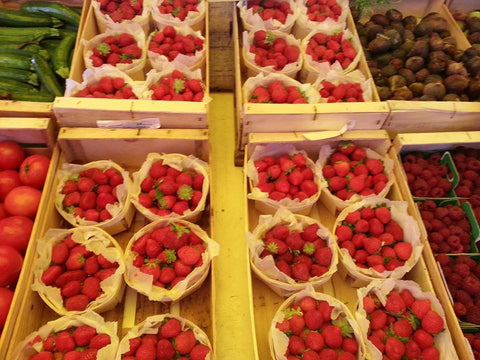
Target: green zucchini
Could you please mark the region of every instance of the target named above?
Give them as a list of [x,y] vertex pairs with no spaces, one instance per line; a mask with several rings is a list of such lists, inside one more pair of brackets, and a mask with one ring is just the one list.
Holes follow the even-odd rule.
[[52,28],[37,27],[27,28],[18,28],[0,27],[0,42],[5,41],[12,42],[16,42],[20,43],[32,41],[39,41],[51,37],[59,37],[60,35],[58,29]]
[[60,36],[62,39],[66,37],[74,35],[75,37],[77,33],[77,31],[73,31],[69,29],[59,29],[60,35]]
[[71,31],[78,32],[78,26],[77,26],[70,24],[66,24],[61,28],[63,29]]
[[39,92],[36,88],[31,85],[15,80],[7,78],[0,77],[0,89],[11,91],[33,92]]
[[82,11],[83,8],[81,7],[71,7],[72,10],[76,12],[80,15],[81,15]]
[[31,57],[12,53],[10,50],[8,51],[0,51],[0,66],[26,70],[36,70],[31,62]]
[[50,60],[50,55],[48,51],[40,46],[41,45],[33,44],[28,44],[20,49],[24,50],[39,54],[41,56],[47,60],[47,61]]
[[31,60],[37,74],[41,82],[46,88],[48,92],[56,96],[63,96],[62,88],[49,65],[41,56],[35,55]]
[[0,44],[0,51],[2,51],[16,53],[27,56],[34,56],[32,55],[38,54],[48,60],[50,59],[50,56],[47,50],[43,49],[41,46],[34,44],[30,44],[23,46],[21,45],[23,44]]
[[63,78],[68,78],[70,71],[69,58],[70,52],[74,46],[76,37],[76,33],[72,33],[64,38],[62,40],[58,46],[53,53],[52,58],[52,63],[54,71]]
[[36,86],[38,86],[38,79],[37,74],[26,70],[3,67],[0,67],[0,78],[6,78],[16,80],[21,82],[30,84]]
[[0,8],[0,26],[19,27],[59,27],[63,25],[62,21],[56,18],[48,16],[42,16],[39,14],[32,14],[26,13],[19,11]]
[[13,91],[9,94],[12,100],[23,101],[44,102],[51,102],[53,101],[55,97],[51,94],[47,92],[33,92],[17,91]]
[[80,15],[72,9],[64,5],[56,3],[45,2],[41,1],[33,1],[31,2],[27,2],[21,5],[21,11],[30,13],[34,13],[47,14],[53,17],[55,17],[66,22],[74,25],[79,26],[80,20]]
[[55,39],[47,39],[42,41],[41,41],[40,45],[44,48],[50,53],[52,53],[60,43],[61,40]]

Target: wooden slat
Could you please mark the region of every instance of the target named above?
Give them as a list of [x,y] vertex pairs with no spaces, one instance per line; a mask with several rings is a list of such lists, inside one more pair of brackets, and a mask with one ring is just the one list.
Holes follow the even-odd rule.
[[38,146],[43,145],[52,151],[55,145],[56,133],[54,127],[54,122],[49,118],[0,118],[0,140],[10,140],[25,144],[34,144]]

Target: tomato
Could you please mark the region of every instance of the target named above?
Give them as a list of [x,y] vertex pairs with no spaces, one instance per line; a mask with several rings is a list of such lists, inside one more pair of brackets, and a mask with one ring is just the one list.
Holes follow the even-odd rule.
[[23,258],[19,252],[10,246],[0,245],[0,286],[8,286],[16,281],[21,270],[23,262]]
[[14,170],[3,170],[5,171],[0,171],[0,201],[3,201],[8,193],[9,192],[14,188],[20,186],[21,184],[20,178],[18,172]]
[[50,160],[48,157],[41,155],[32,155],[25,158],[20,167],[20,181],[25,185],[31,186],[39,189],[43,187],[47,174],[49,166]]
[[16,188],[9,192],[5,199],[5,208],[7,212],[13,215],[17,215],[30,217],[34,217],[38,209],[39,204],[41,196],[41,191],[32,187],[28,186],[21,186]]
[[0,328],[3,328],[5,324],[13,297],[14,293],[10,290],[2,287],[0,287]]
[[0,220],[0,245],[5,245],[10,246],[14,248],[18,251],[22,253],[26,251],[30,237],[34,222],[30,218],[23,216],[11,216]]
[[3,203],[0,203],[0,220],[8,216],[8,214],[5,209],[5,207]]
[[17,143],[9,141],[0,142],[0,170],[14,170],[19,168],[21,164],[25,157],[24,151]]

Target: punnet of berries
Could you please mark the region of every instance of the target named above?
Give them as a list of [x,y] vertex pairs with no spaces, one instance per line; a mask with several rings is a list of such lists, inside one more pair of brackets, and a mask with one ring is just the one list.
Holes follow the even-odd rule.
[[452,152],[452,157],[454,161],[456,170],[459,174],[459,181],[458,185],[455,189],[455,192],[458,197],[470,198],[469,200],[472,206],[478,215],[476,217],[480,220],[480,211],[475,209],[480,208],[480,175],[479,177],[480,170],[479,149],[460,149]]
[[249,179],[250,187],[249,199],[255,200],[255,206],[262,212],[274,213],[281,205],[291,212],[308,213],[312,205],[318,200],[320,193],[319,173],[317,168],[311,159],[307,156],[305,152],[296,150],[294,146],[283,144],[272,144],[264,146],[257,146],[246,165],[246,173]]
[[110,64],[105,64],[100,67],[86,69],[82,75],[82,84],[71,79],[67,79],[65,97],[71,97],[98,98],[121,99],[140,99],[142,96],[143,85],[136,84],[128,75]]
[[438,254],[435,259],[441,268],[446,284],[445,284],[453,300],[453,308],[457,316],[461,321],[476,325],[480,325],[480,264],[476,262],[473,258],[465,255],[449,256],[446,254]]
[[130,330],[127,334],[120,342],[116,359],[129,360],[160,359],[171,360],[175,359],[208,360],[212,359],[212,347],[207,335],[196,325],[187,319],[171,314],[149,316],[147,319]]
[[259,223],[252,233],[247,234],[247,242],[250,252],[250,258],[254,272],[270,287],[283,296],[288,296],[310,285],[317,287],[328,281],[337,270],[338,257],[335,239],[328,229],[314,219],[300,215],[296,215],[284,209],[280,209],[272,216],[264,216],[260,218]]
[[280,307],[273,318],[270,333],[270,347],[272,358],[279,360],[284,359],[290,360],[299,359],[313,360],[324,359],[349,360],[361,360],[365,359],[366,352],[360,329],[352,314],[345,304],[326,294],[315,292],[314,288],[310,286],[305,289],[289,297]]
[[193,222],[198,221],[206,205],[209,188],[208,164],[192,155],[187,156],[182,154],[164,154],[150,153],[137,173],[133,174],[134,182],[132,196],[132,201],[135,206],[145,217],[151,221],[168,218],[184,219]]
[[297,32],[302,30],[308,32],[313,29],[316,28],[320,29],[337,28],[341,26],[345,27],[346,19],[349,9],[349,4],[348,0],[303,0],[298,3],[299,15],[296,26],[298,26]]
[[431,360],[448,359],[458,359],[450,334],[446,325],[445,315],[442,306],[433,293],[423,291],[418,284],[413,281],[397,280],[389,279],[385,281],[374,280],[366,287],[357,290],[358,300],[358,308],[356,314],[356,318],[366,342],[367,352],[371,359],[375,360],[390,359],[409,359],[416,360],[427,359]]
[[320,73],[325,74],[330,70],[347,73],[355,69],[361,56],[362,48],[359,39],[355,36],[347,28],[346,30],[338,29],[330,29],[320,32],[315,29],[310,32],[307,37],[302,40],[301,49],[305,64],[304,66],[308,73],[304,78],[309,82],[314,82]]
[[208,101],[202,81],[202,77],[201,68],[191,71],[185,68],[181,70],[175,69],[169,64],[163,71],[159,72],[153,69],[147,75],[145,85],[144,99],[167,101],[183,101],[204,102]]
[[325,76],[320,75],[313,86],[320,92],[320,103],[326,103],[359,102],[365,102],[372,101],[372,84],[370,79],[366,79],[364,75],[359,70],[355,70],[347,74],[339,73],[331,69]]
[[152,0],[93,0],[92,4],[99,27],[102,32],[118,23],[127,24],[131,24],[136,23],[143,27],[147,27],[149,23],[150,11],[150,5]]
[[240,15],[245,29],[249,30],[253,27],[262,25],[269,30],[277,30],[286,33],[290,33],[298,14],[296,1],[292,0],[252,0],[247,2],[239,2],[238,6],[240,9]]
[[465,337],[465,338],[468,342],[471,348],[474,355],[474,360],[479,360],[480,358],[480,333],[475,330],[471,332],[466,332],[465,329],[463,333]]
[[322,174],[321,177],[322,196],[328,204],[333,203],[336,208],[340,210],[365,198],[371,196],[386,197],[394,180],[393,169],[393,160],[386,158],[370,148],[358,146],[355,142],[349,141],[343,141],[333,145],[325,145],[321,147],[318,159],[316,163],[321,169]]
[[340,251],[340,259],[349,273],[353,278],[368,282],[374,279],[384,279],[388,278],[399,279],[412,269],[419,259],[423,248],[420,237],[419,224],[407,213],[408,203],[400,201],[393,201],[376,197],[370,197],[344,209],[337,218],[334,229]]
[[167,25],[176,26],[186,25],[196,30],[200,30],[204,29],[206,0],[152,0],[152,18],[157,28],[162,28]]
[[314,104],[319,102],[320,98],[319,92],[310,83],[303,84],[283,74],[270,73],[266,75],[262,72],[254,77],[249,77],[245,82],[242,88],[244,102],[255,103],[293,104]]
[[60,354],[62,359],[95,360],[109,360],[114,359],[118,348],[119,340],[117,336],[117,322],[105,322],[103,317],[92,311],[79,315],[67,315],[47,323],[37,330],[29,335],[15,347],[10,359],[15,360],[49,360],[58,359]]
[[414,197],[421,197],[442,198],[449,197],[450,193],[453,188],[453,173],[448,164],[444,162],[451,155],[448,153],[443,153],[437,152],[430,154],[414,152],[409,154],[405,154],[401,156],[402,165],[405,172],[409,188]]
[[149,36],[147,42],[148,54],[148,58],[152,67],[158,71],[163,71],[168,64],[178,67],[185,67],[191,70],[201,68],[205,61],[206,53],[206,47],[205,40],[200,31],[194,31],[189,27],[184,25],[179,27],[175,27],[168,25],[162,29],[152,32]]
[[276,30],[267,30],[263,27],[255,27],[248,32],[244,30],[243,37],[243,54],[247,68],[257,75],[261,71],[269,73],[273,72],[277,73],[281,73],[294,78],[302,66],[302,57],[300,51],[300,40],[295,39],[293,35],[284,33]]
[[82,165],[74,164],[65,164],[57,173],[58,184],[56,190],[55,205],[58,212],[73,226],[86,225],[94,225],[106,229],[117,223],[123,219],[131,206],[127,198],[132,188],[132,184],[128,173],[111,160],[99,160]]
[[116,67],[127,74],[133,74],[143,70],[146,61],[145,34],[142,28],[137,24],[127,24],[125,25],[115,24],[115,26],[107,31],[92,38],[84,44],[84,61],[87,68],[99,67],[105,64],[109,64]]
[[121,299],[123,295],[123,274],[125,270],[122,250],[113,237],[101,229],[94,227],[80,227],[68,230],[62,230],[54,229],[47,233],[37,248],[38,257],[33,270],[35,278],[32,289],[38,292],[42,299],[57,313],[63,315],[73,312],[95,311],[99,313],[112,309]]
[[126,272],[125,279],[128,285],[155,301],[174,301],[186,296],[198,288],[204,281],[208,273],[211,259],[219,254],[219,245],[209,238],[208,234],[197,225],[181,220],[158,220],[146,226],[136,233],[129,242],[125,255]]

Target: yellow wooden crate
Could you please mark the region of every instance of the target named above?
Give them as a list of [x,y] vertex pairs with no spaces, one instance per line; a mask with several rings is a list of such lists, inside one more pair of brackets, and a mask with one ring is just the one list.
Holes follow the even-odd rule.
[[[252,296],[252,320],[257,347],[255,351],[256,359],[266,359],[270,358],[268,334],[272,319],[276,311],[284,299],[276,294],[264,283],[251,273]],[[342,140],[351,140],[368,143],[374,143],[382,140],[387,134],[383,131],[352,131],[331,139],[307,140],[302,135],[288,134],[250,134],[245,153],[245,163],[257,145],[280,142],[294,145],[298,149],[305,150],[314,162],[318,157],[318,153],[322,144],[336,142]],[[354,312],[357,306],[357,293],[350,280],[341,269],[343,265],[339,264],[339,269],[332,279],[325,284],[320,291],[336,298],[345,303],[350,310]],[[429,272],[426,265],[426,259],[421,257],[418,264],[403,278],[414,281],[420,285],[423,291],[435,292],[438,286],[435,278],[431,281]],[[329,210],[319,201],[313,208],[309,216],[319,221],[333,232],[335,218]],[[448,318],[448,328],[454,341],[460,359],[471,359],[464,350],[466,344],[456,341],[463,337],[458,324],[452,324]],[[246,231],[252,231],[255,227],[261,214],[256,210],[253,201],[246,199]],[[388,195],[388,199],[400,201],[404,200],[399,184],[395,181]],[[415,216],[415,208],[409,203],[408,211],[410,215]],[[248,182],[245,177],[245,196],[248,192]],[[422,234],[422,241],[426,241],[425,234]],[[436,294],[441,300],[441,294]]]
[[[393,141],[393,145],[389,152],[390,156],[395,161],[394,172],[398,186],[404,200],[408,202],[412,213],[419,224],[423,223],[418,207],[414,203],[413,198],[409,189],[407,180],[401,164],[400,153],[407,151],[423,151],[446,150],[453,149],[460,146],[468,147],[473,146],[477,148],[480,146],[480,132],[444,132],[437,133],[398,134]],[[441,303],[446,315],[447,322],[452,334],[452,337],[460,359],[470,359],[471,355],[462,332],[460,326],[444,284],[432,251],[429,244],[427,235],[423,226],[420,226],[424,247],[423,256],[431,278],[437,296]]]
[[[97,127],[97,121],[112,120],[120,120],[133,121],[148,118],[159,118],[162,128],[189,129],[203,129],[208,127],[207,115],[209,107],[208,102],[139,100],[125,99],[108,99],[65,97],[57,97],[53,105],[54,112],[60,127]],[[84,58],[83,60],[84,44],[79,42],[72,63],[72,70],[70,78],[78,82],[82,82],[82,75],[85,69]],[[79,38],[83,40],[89,40],[99,33],[97,22],[92,6],[87,13],[83,30]],[[209,97],[209,25],[207,19],[204,32],[206,53],[206,60],[205,67],[202,71],[202,75],[205,86],[205,97]],[[148,60],[146,61],[144,72],[135,74],[134,80],[141,81],[145,80],[145,75],[151,68]],[[208,18],[208,6],[206,6],[206,19]],[[150,30],[154,31],[155,27],[151,25]],[[130,124],[131,128],[135,126]]]
[[[154,130],[61,128],[57,147],[55,151],[58,156],[52,164],[51,175],[45,191],[45,198],[37,216],[38,224],[34,240],[40,239],[49,228],[66,228],[67,224],[56,210],[54,205],[55,187],[54,172],[66,162],[84,163],[102,159],[111,159],[129,171],[137,171],[149,152],[158,152],[192,154],[205,161],[209,162],[210,152],[208,142],[208,132],[204,130]],[[166,304],[152,301],[132,289],[127,289],[124,299],[113,309],[101,315],[108,321],[119,321],[119,337],[123,336],[129,329],[151,315],[169,312],[180,315],[192,321],[205,331],[215,349],[216,338],[214,329],[215,319],[215,287],[213,281],[214,267],[212,263],[211,272],[201,287],[194,293],[176,303]],[[52,311],[31,288],[33,281],[33,271],[22,272],[22,285],[21,298],[16,299],[17,313],[8,333],[11,337],[7,355],[0,356],[3,359],[8,359],[16,345],[28,335],[49,321],[59,317]],[[149,223],[138,211],[129,229],[114,236],[123,249],[135,232]],[[208,207],[198,225],[211,234],[213,229],[213,220]],[[29,271],[36,260],[35,248],[34,243],[29,249],[31,257]]]
[[53,121],[49,118],[0,118],[0,141],[14,141],[20,143],[28,155],[35,154],[42,154],[51,158],[50,165],[38,210],[34,223],[28,247],[24,256],[23,265],[15,290],[15,294],[13,298],[8,316],[0,338],[0,359],[7,359],[6,354],[8,347],[10,343],[13,330],[18,323],[17,321],[21,302],[24,297],[24,293],[30,275],[36,247],[36,241],[41,228],[43,219],[41,215],[47,204],[47,197],[49,196],[48,185],[53,179],[54,174],[58,160],[58,152],[55,147],[55,134]]
[[[0,100],[0,113],[2,116],[21,117],[53,117],[53,103],[43,102],[20,101],[6,100]],[[75,46],[75,52],[79,52],[77,50],[80,40],[80,35],[86,19],[87,11],[90,5],[90,0],[58,0],[57,2],[70,6],[83,6],[83,9],[80,21],[78,33]],[[18,9],[21,4],[28,0],[0,0],[0,8]]]

